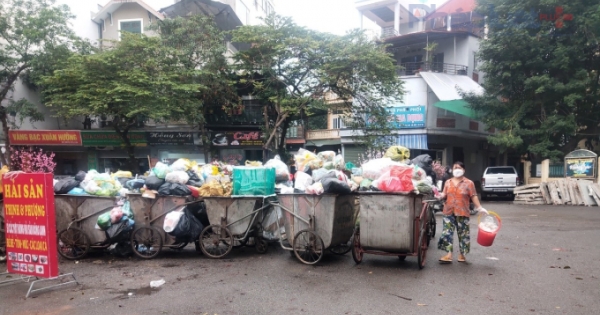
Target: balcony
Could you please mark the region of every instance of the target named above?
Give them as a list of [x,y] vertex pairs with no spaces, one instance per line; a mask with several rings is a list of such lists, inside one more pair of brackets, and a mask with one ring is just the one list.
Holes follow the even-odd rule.
[[291,126],[287,128],[286,138],[290,139],[291,138],[304,138],[304,130],[303,126]]
[[306,135],[307,140],[319,140],[334,139],[338,139],[340,138],[340,134],[339,129],[324,129],[320,130],[311,130],[307,132],[307,137]]
[[437,63],[415,62],[401,64],[397,69],[397,74],[400,76],[407,76],[416,75],[418,72],[423,71],[436,72],[449,74],[456,75],[467,75],[468,67],[462,65],[443,63]]
[[257,126],[262,124],[264,120],[263,115],[263,107],[259,105],[245,105],[241,108],[237,109],[229,109],[225,110],[220,107],[215,107],[208,109],[206,120],[208,125],[219,125],[223,126],[225,125],[248,126]]
[[382,27],[381,32],[381,38],[384,39],[397,36],[399,35],[399,32],[395,30],[396,29],[392,26],[390,27]]

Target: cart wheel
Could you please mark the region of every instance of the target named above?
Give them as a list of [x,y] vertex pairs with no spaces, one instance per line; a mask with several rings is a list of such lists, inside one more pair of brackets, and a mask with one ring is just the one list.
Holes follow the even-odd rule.
[[187,242],[179,242],[181,243],[174,244],[168,247],[171,248],[169,249],[180,251],[184,249],[189,243]]
[[303,230],[298,232],[295,236],[294,240],[293,245],[294,252],[297,258],[304,263],[309,265],[318,263],[322,258],[324,254],[324,244],[320,236],[317,235],[314,231],[308,230]]
[[329,249],[330,252],[337,255],[344,255],[350,251],[352,250],[353,240],[353,235],[348,241],[347,243],[334,246]]
[[208,225],[202,232],[200,236],[200,244],[202,252],[208,257],[217,259],[225,256],[230,253],[233,247],[234,240],[232,235],[228,228],[217,225]]
[[427,245],[427,237],[425,234],[425,230],[422,230],[420,234],[418,245],[418,253],[417,251],[418,257],[418,261],[419,269],[423,269],[425,266],[427,250],[428,246]]
[[359,228],[357,228],[354,233],[353,243],[352,250],[352,257],[356,264],[360,264],[362,261],[364,253],[363,254],[362,249],[360,245],[360,232]]
[[255,247],[256,251],[260,254],[263,254],[267,252],[268,250],[268,244],[267,240],[257,237],[259,238],[255,238]]
[[139,257],[143,259],[151,259],[157,256],[161,250],[163,243],[162,236],[159,230],[153,227],[142,226],[138,228],[132,233],[131,238],[131,245],[134,253]]
[[398,257],[400,261],[405,261],[407,256],[405,255],[399,255]]
[[428,240],[427,244],[429,247],[430,240],[435,238],[436,232],[436,227],[437,223],[436,221],[435,214],[432,210],[430,213],[431,217],[429,223],[429,227]]
[[83,258],[90,250],[90,244],[89,237],[80,229],[75,227],[71,227],[71,228],[63,230],[59,233],[57,238],[58,252],[63,258],[70,260],[75,260]]

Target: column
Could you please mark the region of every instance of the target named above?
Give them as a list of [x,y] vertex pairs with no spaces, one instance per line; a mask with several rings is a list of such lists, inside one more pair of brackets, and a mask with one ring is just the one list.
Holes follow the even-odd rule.
[[398,1],[395,6],[394,23],[394,27],[396,34],[394,35],[400,35],[400,4]]
[[542,161],[541,166],[541,182],[548,182],[549,174],[550,159],[546,159]]

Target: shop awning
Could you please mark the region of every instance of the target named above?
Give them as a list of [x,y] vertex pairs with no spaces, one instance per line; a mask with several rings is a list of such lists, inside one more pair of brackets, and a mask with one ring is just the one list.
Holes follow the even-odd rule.
[[475,112],[471,109],[466,101],[464,101],[458,91],[480,95],[484,93],[483,88],[469,77],[464,75],[453,75],[444,73],[426,72],[420,72],[421,77],[425,80],[428,85],[438,98],[439,102],[435,103],[434,106],[474,119],[476,118]]
[[428,150],[427,141],[427,134],[411,134],[409,135],[396,135],[396,144],[405,147],[409,149],[417,149]]

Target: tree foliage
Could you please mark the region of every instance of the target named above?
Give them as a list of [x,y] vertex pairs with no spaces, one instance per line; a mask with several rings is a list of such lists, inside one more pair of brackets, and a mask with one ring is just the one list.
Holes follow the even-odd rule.
[[178,17],[163,20],[149,28],[156,31],[165,47],[169,47],[180,63],[181,70],[187,73],[184,77],[203,87],[195,92],[196,106],[193,112],[186,119],[191,123],[197,125],[201,131],[205,158],[208,159],[210,143],[206,128],[205,119],[208,107],[213,106],[220,106],[227,108],[238,106],[240,102],[235,85],[235,79],[227,60],[227,51],[225,43],[225,33],[216,26],[212,18],[199,14],[184,18]]
[[[352,127],[359,130],[360,140],[370,145],[375,144],[374,137],[389,133],[388,114],[384,107],[387,101],[401,98],[403,91],[401,82],[396,74],[394,61],[386,51],[386,47],[370,40],[359,30],[352,31],[343,36],[338,36],[311,30],[298,26],[289,18],[273,15],[266,17],[263,25],[243,26],[233,31],[233,42],[246,43],[251,45],[251,49],[238,52],[234,57],[236,69],[245,74],[259,74],[259,76],[248,76],[248,82],[254,86],[254,93],[277,114],[274,120],[265,123],[266,140],[263,148],[271,150],[283,125],[299,117],[310,116],[314,111],[332,108],[325,100],[326,94],[331,93],[340,101],[335,104],[337,109],[345,112]],[[281,139],[286,135],[280,134]]]
[[10,128],[17,128],[19,124],[10,121],[9,117],[15,117],[16,122],[23,122],[26,118],[32,122],[44,120],[44,116],[37,110],[37,106],[25,99],[16,100],[11,97],[9,92],[13,90],[19,78],[23,78],[27,82],[35,84],[42,73],[47,73],[62,65],[73,49],[82,43],[73,34],[68,25],[69,20],[73,17],[67,6],[54,6],[55,0],[2,0],[0,4],[0,104],[0,122],[6,138],[6,153],[0,153],[0,158],[4,164],[8,164],[8,157],[10,153],[8,134]]
[[195,122],[198,116],[196,112],[199,91],[206,88],[194,79],[195,72],[185,68],[176,49],[163,45],[161,38],[129,33],[122,33],[120,41],[113,43],[110,48],[93,55],[76,55],[70,58],[67,66],[63,70],[58,70],[43,80],[46,105],[56,111],[60,117],[97,116],[105,116],[111,120],[114,130],[121,136],[129,155],[132,171],[138,171],[134,156],[134,149],[128,138],[129,131],[141,120],[145,121],[149,119],[161,121],[187,119]]
[[500,130],[499,134],[489,137],[492,143],[507,148],[516,148],[520,153],[529,152],[536,158],[556,158],[574,149],[582,139],[591,138],[597,140],[600,133],[600,91],[599,87],[600,63],[600,2],[591,0],[555,1],[551,0],[479,0],[477,10],[487,17],[488,35],[481,43],[478,57],[483,61],[482,71],[486,74],[484,86],[486,93],[482,96],[469,95],[467,99],[485,123]]

